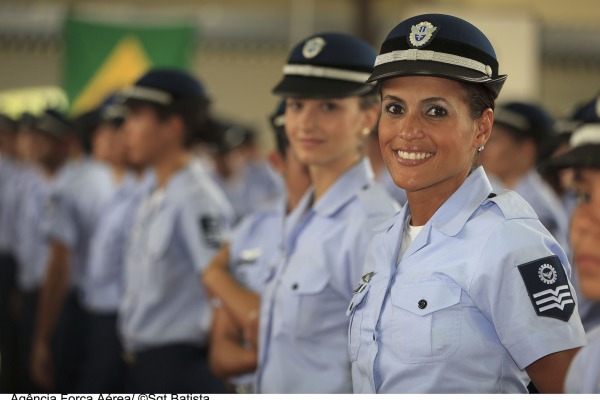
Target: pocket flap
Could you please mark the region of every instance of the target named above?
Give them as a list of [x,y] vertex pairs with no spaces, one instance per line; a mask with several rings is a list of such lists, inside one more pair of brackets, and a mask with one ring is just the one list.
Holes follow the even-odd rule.
[[395,286],[391,292],[391,300],[393,305],[420,316],[423,316],[442,309],[450,307],[459,303],[461,295],[461,287],[443,282],[436,282],[424,282]]
[[330,279],[330,272],[325,268],[320,266],[318,267],[310,267],[295,274],[291,274],[285,279],[284,283],[292,294],[300,295],[304,295],[320,293],[327,285]]

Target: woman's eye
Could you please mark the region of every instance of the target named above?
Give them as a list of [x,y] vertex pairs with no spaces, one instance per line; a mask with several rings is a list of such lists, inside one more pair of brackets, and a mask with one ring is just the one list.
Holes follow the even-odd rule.
[[321,109],[324,111],[331,111],[338,107],[333,103],[331,103],[327,102],[329,103],[324,103],[321,105]]
[[393,103],[391,103],[385,106],[385,112],[391,115],[395,115],[402,114],[404,110],[403,109],[399,104]]
[[447,110],[442,107],[436,106],[432,106],[427,110],[426,115],[434,117],[442,117],[447,115]]
[[286,104],[286,108],[292,110],[299,110],[301,107],[301,103],[297,101],[288,101]]
[[577,204],[586,204],[591,202],[592,198],[592,197],[591,193],[586,191],[585,191],[580,190],[576,191],[576,198]]

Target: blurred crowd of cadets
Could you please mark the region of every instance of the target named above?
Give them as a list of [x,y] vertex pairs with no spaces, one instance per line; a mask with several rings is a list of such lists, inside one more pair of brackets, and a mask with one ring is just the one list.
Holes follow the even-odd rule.
[[[31,392],[37,390],[30,377],[29,361],[37,298],[30,298],[29,294],[39,289],[45,278],[43,257],[34,257],[45,250],[44,213],[53,212],[53,200],[44,178],[53,162],[46,149],[48,145],[39,131],[40,116],[24,114],[17,120],[0,114],[0,349],[1,353],[0,392]],[[544,224],[568,250],[567,234],[569,217],[576,202],[572,186],[572,177],[568,170],[557,174],[545,174],[542,167],[545,160],[568,149],[569,137],[580,120],[584,119],[586,110],[580,110],[557,122],[538,105],[514,102],[497,106],[494,133],[480,160],[489,174],[496,190],[504,188],[515,190],[531,204]],[[284,196],[284,185],[280,176],[273,171],[259,145],[257,134],[247,127],[230,122],[211,119],[203,128],[202,140],[192,142],[193,152],[209,170],[212,177],[231,202],[237,222],[254,212],[271,206]],[[99,105],[98,109],[72,119],[68,123],[76,134],[63,142],[70,169],[85,169],[92,165],[111,164],[113,174],[123,173],[126,163],[125,147],[118,135],[107,135],[101,127],[110,118],[102,115],[106,108]],[[400,204],[406,203],[405,193],[395,185],[382,160],[375,128],[365,152],[370,159],[377,178]],[[600,320],[598,306],[587,302],[579,295],[581,317],[586,327],[597,325]],[[103,179],[101,174],[87,174],[88,179]],[[121,125],[117,123],[112,126],[117,131]],[[90,195],[82,191],[81,196]]]

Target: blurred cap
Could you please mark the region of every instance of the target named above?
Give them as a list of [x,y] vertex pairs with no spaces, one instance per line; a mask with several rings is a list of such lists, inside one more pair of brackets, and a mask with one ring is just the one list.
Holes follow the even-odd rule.
[[466,21],[453,16],[441,14],[425,14],[412,17],[399,23],[388,35],[381,47],[380,53],[376,60],[373,72],[367,82],[379,81],[399,76],[435,76],[465,82],[482,84],[490,89],[496,99],[507,77],[506,75],[499,75],[499,65],[493,47],[487,38],[478,28]]
[[124,122],[127,113],[127,109],[124,104],[123,100],[124,100],[123,96],[119,94],[113,94],[104,100],[100,108],[100,117],[102,121],[111,123],[120,124]]
[[225,154],[243,145],[247,139],[248,136],[252,134],[248,129],[242,126],[228,122],[219,121],[219,133],[220,133],[218,141],[213,146],[218,153]]
[[592,99],[582,104],[581,104],[572,111],[568,118],[565,118],[558,120],[555,126],[555,130],[562,136],[569,136],[580,126],[585,123],[589,123],[600,122],[600,94]]
[[28,112],[24,112],[20,117],[18,121],[18,129],[21,130],[28,130],[35,129],[36,117],[32,114]]
[[552,158],[542,165],[542,170],[546,172],[550,172],[565,168],[576,167],[583,167],[600,168],[600,95],[587,103],[578,110],[574,115],[578,115],[582,117],[581,124],[572,134],[569,143],[571,150],[556,157]]
[[63,114],[56,110],[52,109],[48,109],[43,112],[43,114],[36,118],[34,122],[33,129],[39,132],[58,140],[64,140],[67,135],[72,131],[73,127],[67,118]]
[[176,99],[191,99],[204,101],[208,103],[210,100],[203,85],[196,78],[184,71],[172,69],[155,69],[148,72],[136,81],[133,86],[123,91],[124,101],[133,100],[143,101],[169,107]]
[[538,145],[551,138],[556,136],[554,129],[554,120],[546,111],[539,106],[531,103],[517,102],[510,102],[499,105],[494,112],[494,125],[501,125],[511,130],[516,137],[527,138],[532,138]]
[[328,98],[339,98],[363,95],[374,89],[374,85],[365,83],[372,70],[376,54],[374,49],[366,42],[356,37],[341,33],[323,33],[307,37],[293,48],[283,69],[283,79],[273,88],[273,93],[285,97]]

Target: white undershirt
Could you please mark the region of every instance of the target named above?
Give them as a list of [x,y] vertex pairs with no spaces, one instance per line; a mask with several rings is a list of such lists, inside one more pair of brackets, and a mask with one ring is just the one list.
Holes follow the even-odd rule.
[[421,231],[424,226],[414,226],[410,225],[407,221],[404,231],[401,244],[401,248],[399,252],[398,257],[397,263],[399,264],[402,257],[410,245]]

